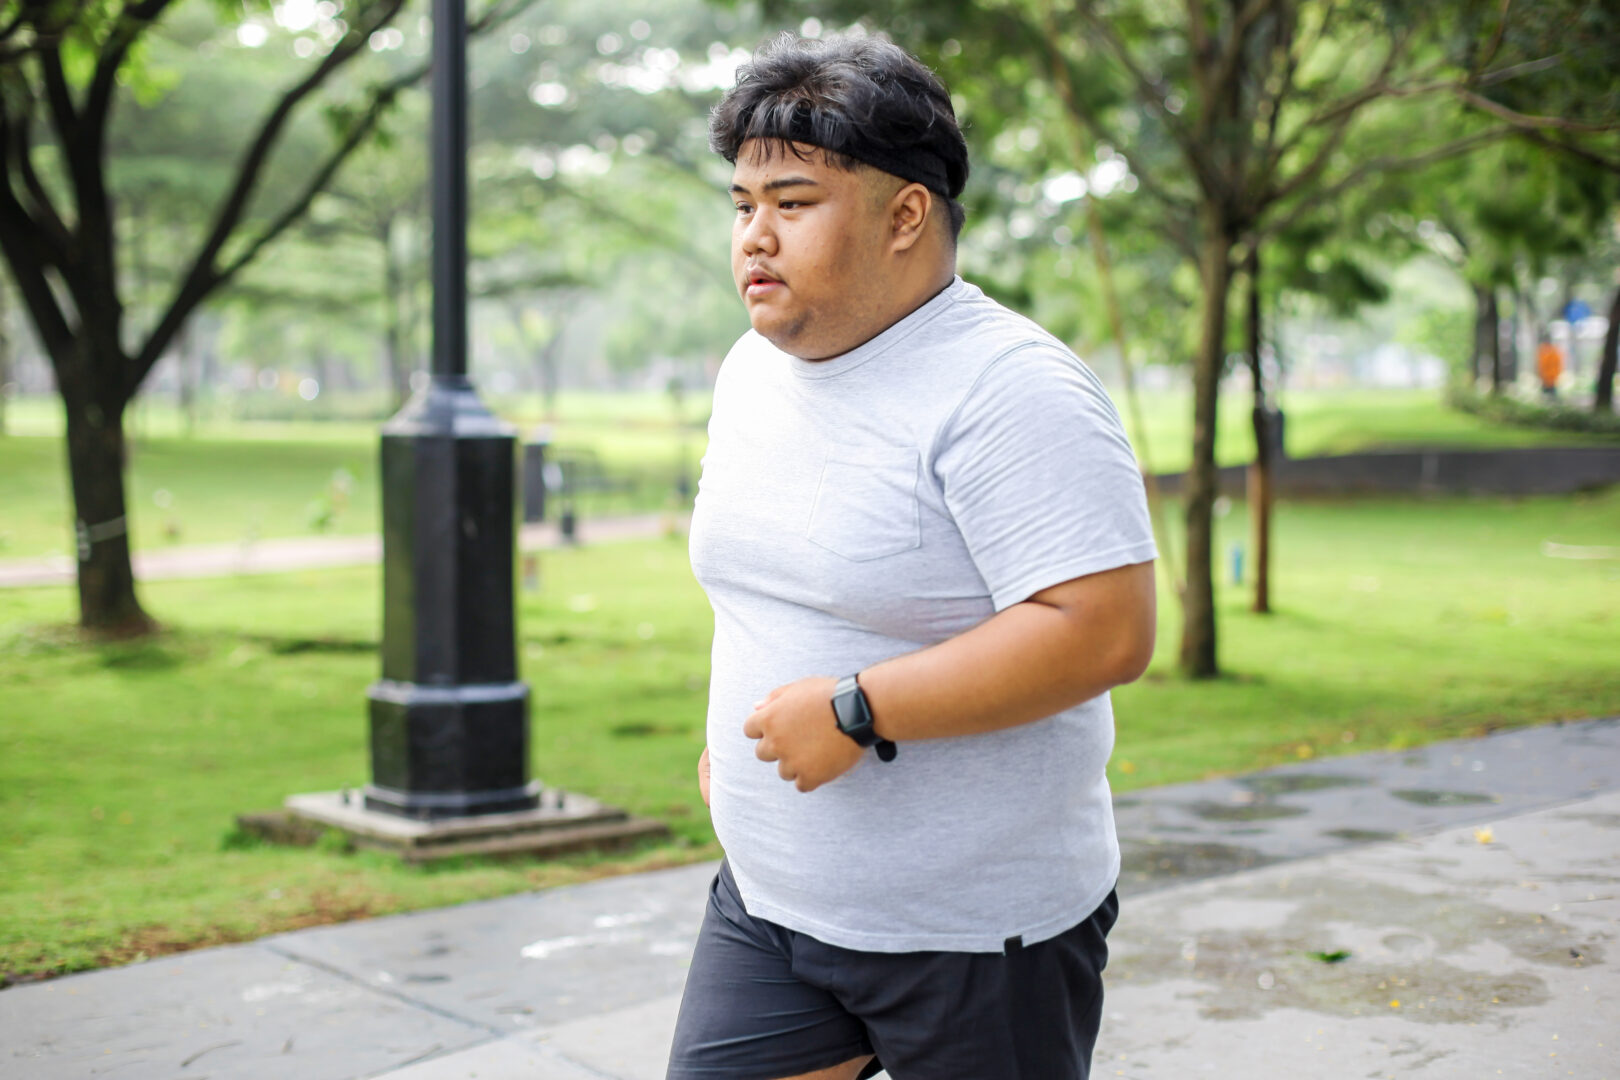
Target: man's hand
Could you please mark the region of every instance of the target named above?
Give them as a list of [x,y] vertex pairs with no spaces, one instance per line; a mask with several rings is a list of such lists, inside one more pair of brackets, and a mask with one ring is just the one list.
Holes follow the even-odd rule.
[[698,782],[701,796],[707,808],[710,804],[710,782],[711,774],[709,752],[706,745],[701,754],[698,764]]
[[761,761],[776,761],[781,778],[794,782],[799,791],[808,792],[837,778],[858,764],[865,750],[838,729],[830,701],[838,680],[828,677],[810,677],[774,689],[747,719],[742,730],[747,737],[758,740],[755,753]]

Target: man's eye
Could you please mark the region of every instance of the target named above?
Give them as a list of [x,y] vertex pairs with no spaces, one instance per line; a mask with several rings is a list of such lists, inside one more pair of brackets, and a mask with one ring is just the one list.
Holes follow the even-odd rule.
[[802,202],[789,200],[785,200],[778,203],[779,208],[786,210],[795,209],[804,205]]
[[747,204],[739,203],[734,205],[736,210],[739,214],[746,214],[752,210],[752,207]]

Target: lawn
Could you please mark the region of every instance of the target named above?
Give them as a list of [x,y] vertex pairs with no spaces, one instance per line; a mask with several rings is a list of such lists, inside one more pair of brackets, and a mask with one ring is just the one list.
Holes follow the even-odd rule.
[[[0,591],[0,965],[13,973],[71,970],[320,922],[444,904],[717,854],[692,774],[702,737],[710,613],[686,566],[684,544],[675,538],[556,552],[545,556],[541,591],[521,596],[521,656],[533,694],[533,771],[542,781],[589,793],[669,822],[676,840],[627,856],[554,862],[468,860],[418,869],[328,846],[294,851],[252,844],[233,830],[234,813],[276,806],[285,795],[366,781],[364,688],[377,672],[378,576],[374,568],[145,585],[144,599],[170,630],[146,644],[85,646],[64,627],[73,607],[69,588]],[[1609,545],[1620,532],[1620,491],[1560,499],[1285,502],[1278,511],[1277,615],[1247,614],[1245,590],[1221,586],[1223,679],[1191,685],[1174,676],[1175,603],[1162,593],[1159,657],[1144,681],[1116,693],[1118,744],[1110,771],[1119,790],[1248,770],[1286,760],[1411,745],[1500,727],[1620,712],[1620,561],[1550,559],[1542,544]],[[1243,540],[1242,504],[1221,520],[1221,549]]]
[[[352,422],[244,422],[203,424],[193,436],[181,432],[178,416],[156,403],[130,419],[129,513],[136,550],[153,550],[178,544],[245,543],[259,538],[376,533],[379,519],[378,425]],[[593,454],[616,483],[616,490],[581,494],[578,509],[586,516],[660,510],[670,505],[682,466],[694,484],[705,439],[706,400],[687,401],[679,423],[667,400],[653,395],[580,394],[563,394],[549,437],[557,452]],[[59,416],[42,401],[12,407],[9,436],[0,439],[0,559],[66,554],[72,538],[65,459]],[[508,416],[529,439],[538,427],[539,404],[518,398]]]
[[[178,416],[160,401],[139,405],[131,417],[130,515],[136,548],[150,550],[175,544],[234,543],[268,537],[375,532],[378,518],[376,425],[349,421],[206,423],[192,436],[182,433]],[[560,396],[550,434],[557,450],[594,453],[622,489],[583,496],[579,509],[586,515],[658,510],[671,504],[681,466],[695,479],[708,405],[705,395],[689,395],[678,417],[665,395],[571,392]],[[1302,456],[1384,447],[1541,445],[1602,441],[1598,438],[1496,424],[1444,407],[1435,391],[1298,391],[1287,395],[1289,451]],[[0,559],[68,553],[71,532],[59,415],[51,402],[32,400],[11,405],[7,420],[14,435],[0,440]],[[1185,394],[1145,395],[1143,409],[1150,463],[1157,472],[1184,468],[1189,454],[1191,407]],[[1247,398],[1230,394],[1223,402],[1217,452],[1223,464],[1249,460],[1253,447]],[[541,422],[541,404],[532,398],[512,398],[495,404],[528,437]]]

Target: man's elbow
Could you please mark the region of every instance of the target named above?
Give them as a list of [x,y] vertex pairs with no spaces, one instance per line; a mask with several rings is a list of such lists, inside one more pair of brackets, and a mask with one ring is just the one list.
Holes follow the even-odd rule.
[[1113,671],[1115,686],[1123,685],[1136,681],[1145,673],[1152,659],[1156,637],[1154,620],[1150,614],[1141,625],[1133,628],[1131,632],[1121,635],[1122,640],[1116,655]]
[[1113,685],[1123,685],[1136,681],[1145,673],[1152,659],[1156,641],[1156,603],[1150,586],[1145,596],[1139,596],[1129,612],[1120,621],[1113,652],[1110,673]]

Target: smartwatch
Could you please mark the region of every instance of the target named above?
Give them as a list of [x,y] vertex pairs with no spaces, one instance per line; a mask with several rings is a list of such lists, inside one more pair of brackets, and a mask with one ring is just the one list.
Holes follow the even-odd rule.
[[861,746],[875,748],[878,758],[885,762],[892,761],[896,755],[895,743],[877,736],[869,703],[858,681],[858,673],[843,677],[837,682],[831,701],[838,729]]

